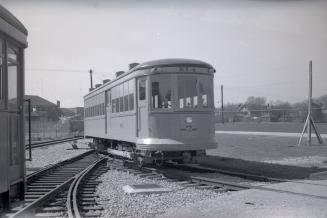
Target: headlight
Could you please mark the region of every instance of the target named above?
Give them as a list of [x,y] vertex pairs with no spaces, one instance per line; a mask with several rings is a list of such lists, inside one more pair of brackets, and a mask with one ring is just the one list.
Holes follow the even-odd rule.
[[192,121],[192,117],[186,117],[185,120],[186,123],[192,123],[193,119]]

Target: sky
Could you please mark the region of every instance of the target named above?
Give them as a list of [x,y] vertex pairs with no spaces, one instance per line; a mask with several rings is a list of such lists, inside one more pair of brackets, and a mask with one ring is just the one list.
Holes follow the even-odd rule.
[[293,102],[305,100],[308,94],[308,72],[309,60],[313,60],[313,98],[327,94],[327,0],[284,0],[226,0],[208,1],[181,0],[171,1],[129,0],[115,1],[95,0],[91,1],[81,0],[0,0],[0,3],[13,13],[29,30],[28,41],[29,45],[25,53],[26,81],[26,94],[39,95],[53,102],[60,100],[62,107],[74,107],[83,105],[83,96],[87,93],[90,86],[88,70],[94,69],[94,83],[101,83],[103,79],[113,79],[115,72],[128,69],[128,64],[134,62],[140,63],[151,60],[165,58],[187,58],[203,60],[213,65],[217,71],[214,78],[215,92],[215,105],[220,107],[220,86],[224,85],[224,103],[233,103],[244,102],[250,96],[266,97],[269,102],[279,100]]

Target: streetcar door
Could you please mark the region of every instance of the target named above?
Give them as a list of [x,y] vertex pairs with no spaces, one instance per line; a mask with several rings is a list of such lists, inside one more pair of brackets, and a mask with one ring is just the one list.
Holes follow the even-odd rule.
[[109,90],[108,89],[105,93],[105,134],[108,135],[106,134],[110,133],[110,122],[111,106],[111,91]]
[[148,90],[147,92],[148,87],[147,82],[147,78],[145,77],[143,77],[138,79],[138,117],[137,121],[138,123],[137,127],[138,131],[138,137],[143,138],[144,138],[148,137],[148,95],[147,97]]

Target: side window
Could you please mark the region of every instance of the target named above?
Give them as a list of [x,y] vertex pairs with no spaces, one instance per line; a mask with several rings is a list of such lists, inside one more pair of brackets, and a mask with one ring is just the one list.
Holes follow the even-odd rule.
[[126,83],[125,81],[123,85],[124,93],[124,111],[128,111],[128,95],[129,91],[128,86],[128,80]]
[[111,90],[112,95],[111,98],[112,104],[111,102],[112,106],[112,113],[115,113],[116,111],[116,87],[113,87]]
[[16,110],[18,107],[18,98],[17,100],[18,94],[17,96],[18,90],[18,74],[17,57],[18,59],[17,51],[13,48],[10,46],[8,46],[7,52],[7,56],[8,76],[8,109],[11,110]]
[[139,100],[145,100],[146,98],[146,81],[144,80],[139,80]]
[[5,88],[4,84],[5,84],[4,78],[3,61],[4,56],[3,49],[3,42],[4,41],[0,40],[0,109],[4,109],[5,96],[4,95],[4,86]]
[[123,99],[124,93],[123,84],[120,84],[119,87],[119,112],[123,112],[124,110],[124,106]]
[[120,96],[119,92],[120,94],[119,86],[117,86],[115,87],[116,91],[116,112],[119,112],[119,94]]
[[134,89],[135,91],[134,84],[134,80],[131,80],[127,83],[129,84],[128,88],[129,90],[128,94],[129,92],[128,98],[129,98],[128,102],[129,100],[129,110],[134,110]]
[[106,107],[110,107],[109,106],[111,102],[110,95],[111,95],[111,91],[109,90],[108,89],[105,93],[105,97]]

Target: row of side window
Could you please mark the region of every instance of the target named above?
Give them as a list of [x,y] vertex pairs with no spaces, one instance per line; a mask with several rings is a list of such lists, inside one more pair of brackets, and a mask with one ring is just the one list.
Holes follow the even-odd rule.
[[105,105],[106,104],[102,103],[100,104],[99,104],[85,108],[85,117],[87,117],[100,116],[105,114]]
[[112,109],[112,113],[115,113],[129,111],[134,110],[134,97],[135,87],[134,80],[129,80],[111,89],[111,99]]
[[[130,111],[134,110],[134,97],[135,87],[134,80],[130,80],[121,84],[106,91],[105,96],[107,104],[111,102],[112,113],[116,113],[121,112]],[[100,104],[88,107],[85,107],[85,117],[90,117],[104,115],[105,113],[105,102]]]

